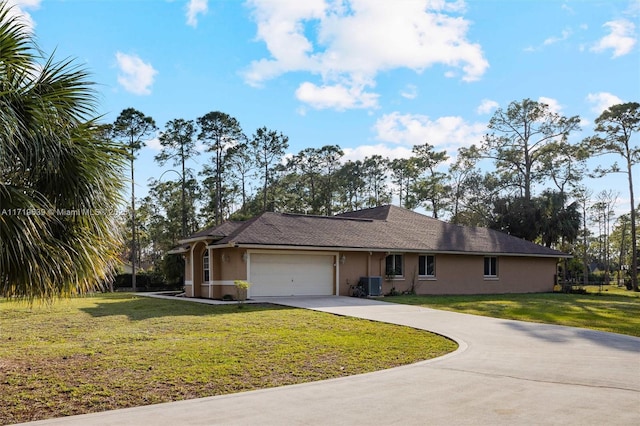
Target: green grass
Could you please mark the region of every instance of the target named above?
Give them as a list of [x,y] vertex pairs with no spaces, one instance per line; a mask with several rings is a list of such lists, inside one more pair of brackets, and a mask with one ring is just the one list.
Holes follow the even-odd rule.
[[443,355],[455,349],[456,344],[446,339],[421,330],[310,311],[269,305],[215,306],[138,297],[123,293],[57,301],[51,305],[35,306],[0,300],[0,424],[3,424],[222,394],[344,376],[393,367]]
[[613,286],[604,286],[602,293],[597,286],[587,287],[588,295],[556,293],[534,294],[479,295],[467,296],[397,296],[384,298],[388,302],[401,303],[471,314],[500,318],[579,327],[630,335],[640,337],[640,294]]

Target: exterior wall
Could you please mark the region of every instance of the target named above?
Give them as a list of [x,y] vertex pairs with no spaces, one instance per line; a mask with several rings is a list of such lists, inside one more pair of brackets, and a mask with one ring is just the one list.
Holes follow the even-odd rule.
[[243,257],[246,250],[237,248],[225,248],[213,250],[214,256],[218,262],[216,269],[215,282],[215,293],[214,298],[223,298],[226,294],[236,298],[237,293],[234,283],[235,280],[246,280],[246,272],[247,270],[245,257]]
[[507,256],[498,256],[498,274],[496,278],[484,276],[484,255],[455,255],[424,253],[424,255],[435,255],[435,277],[422,277],[418,275],[418,260],[421,253],[393,253],[403,255],[403,275],[394,277],[385,276],[385,261],[387,253],[375,252],[371,253],[345,253],[346,260],[340,271],[341,295],[349,295],[349,286],[346,282],[356,284],[361,276],[383,276],[382,294],[387,294],[394,290],[401,293],[411,291],[424,295],[514,293],[549,292],[553,289],[557,258],[538,258]]
[[193,281],[192,291],[190,297],[202,297],[207,295],[208,290],[203,291],[203,272],[202,257],[204,252],[207,248],[205,242],[199,242],[194,245],[192,250],[193,260],[193,278],[192,283]]
[[[350,286],[358,284],[360,277],[373,276],[383,276],[386,253],[376,252],[341,252],[339,257],[344,256],[345,261],[339,265],[339,295],[344,296],[350,295]],[[383,285],[383,293],[384,291],[384,283]]]
[[191,271],[191,252],[189,251],[183,255],[185,261],[184,266],[185,264],[184,279],[184,289],[186,297],[193,297],[193,281]]
[[228,295],[235,299],[237,296],[237,290],[235,286],[236,285],[222,285],[218,286],[220,294],[219,298],[223,298],[224,296]]
[[193,285],[192,283],[188,284],[186,282],[184,287],[185,289],[185,296],[188,297],[194,297],[193,294]]
[[185,281],[191,282],[192,280],[191,267],[191,261],[192,261],[190,252],[188,252],[184,254],[185,264],[185,275],[184,273]]
[[[388,252],[339,252],[337,266],[339,272],[338,281],[340,296],[350,296],[350,286],[358,283],[361,276],[383,276],[382,294],[387,294],[394,290],[400,293],[413,290],[418,294],[442,295],[447,294],[533,293],[553,291],[557,259],[553,258],[538,258],[507,256],[498,256],[497,277],[484,277],[484,255],[456,255],[424,253],[435,256],[435,277],[418,277],[418,253],[396,253],[403,255],[403,276],[385,277],[385,260]],[[236,296],[236,289],[233,282],[238,279],[247,280],[246,249],[230,247],[211,249],[211,282],[202,283],[202,255],[206,245],[198,242],[193,248],[193,260],[188,254],[185,264],[185,284],[191,279],[191,261],[193,261],[193,286],[184,285],[187,297],[207,297],[219,299],[227,295]],[[283,255],[294,251],[282,250]],[[259,253],[254,248],[251,253]]]
[[[435,255],[436,273],[434,278],[418,277],[416,272],[415,290],[417,294],[489,294],[549,292],[553,290],[557,259],[553,258],[537,258],[506,256],[498,256],[497,277],[484,278],[484,256],[444,255]],[[407,263],[414,262],[417,270],[417,254],[414,260],[407,256]],[[404,287],[410,287],[410,282],[405,281]],[[402,291],[400,286],[396,286],[396,290]]]
[[504,265],[498,267],[498,273],[501,280],[504,280],[504,284],[507,288],[509,293],[546,292],[552,292],[554,287],[557,271],[557,263],[558,259],[552,258],[513,258],[504,258],[511,260]]
[[[224,259],[219,269],[220,275],[215,278],[219,280],[247,280],[247,270],[246,261],[244,257],[246,250],[238,248],[226,248],[215,251],[213,253],[220,252],[220,256],[215,256]],[[234,294],[235,292],[235,286],[234,288]]]
[[[202,257],[206,246],[202,241],[193,246],[193,257],[189,252],[185,257],[185,295],[188,297],[200,297],[216,299],[220,299],[228,294],[236,298],[236,289],[234,283],[236,279],[246,280],[246,263],[244,257],[245,250],[237,248],[231,248],[211,249],[210,254],[210,282],[203,282],[203,270]],[[192,278],[190,262],[193,260],[193,278]]]

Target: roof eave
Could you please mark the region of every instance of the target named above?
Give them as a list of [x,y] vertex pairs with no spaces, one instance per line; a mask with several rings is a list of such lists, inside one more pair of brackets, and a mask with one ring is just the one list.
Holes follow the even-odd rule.
[[232,247],[252,249],[300,250],[311,251],[315,250],[330,251],[373,252],[388,252],[425,253],[463,255],[499,256],[522,257],[568,258],[572,258],[574,256],[563,253],[552,254],[554,253],[519,253],[505,252],[461,251],[433,250],[428,249],[380,247],[359,247],[337,246],[321,246],[299,245],[266,244],[246,243],[230,242],[222,244],[208,244],[212,248],[225,248]]
[[168,251],[167,250],[167,254],[183,254],[188,252],[189,250],[186,248],[175,248],[177,249],[172,249]]
[[178,243],[182,244],[186,244],[203,241],[207,243],[208,244],[212,241],[216,241],[221,239],[225,237],[221,236],[218,236],[209,235],[205,236],[201,236],[189,238],[178,240]]

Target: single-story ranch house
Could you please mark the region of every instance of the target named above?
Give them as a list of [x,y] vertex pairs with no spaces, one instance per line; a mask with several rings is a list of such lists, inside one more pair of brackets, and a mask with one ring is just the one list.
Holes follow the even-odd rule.
[[247,297],[305,295],[350,295],[350,289],[364,278],[363,283],[369,294],[374,295],[413,290],[418,294],[464,294],[549,292],[554,288],[557,260],[569,255],[491,229],[453,225],[391,204],[332,216],[319,216],[266,212],[245,222],[230,221],[194,234],[180,241],[181,246],[169,252],[183,255],[185,260],[185,292],[187,297],[222,298],[226,295],[237,295],[233,280],[245,280],[251,283]]

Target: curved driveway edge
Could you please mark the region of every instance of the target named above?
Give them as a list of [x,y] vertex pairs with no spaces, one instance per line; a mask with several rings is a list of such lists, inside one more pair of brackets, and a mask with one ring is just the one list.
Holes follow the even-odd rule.
[[367,374],[269,389],[40,421],[31,424],[54,425],[281,425],[635,425],[640,424],[640,338],[576,328],[497,319],[363,299],[332,297],[263,298],[265,302],[409,326],[434,332],[455,339],[462,347],[450,355],[415,364]]

